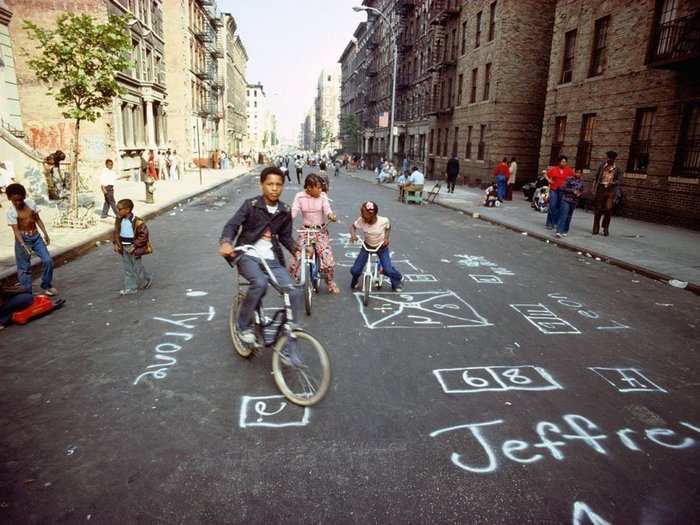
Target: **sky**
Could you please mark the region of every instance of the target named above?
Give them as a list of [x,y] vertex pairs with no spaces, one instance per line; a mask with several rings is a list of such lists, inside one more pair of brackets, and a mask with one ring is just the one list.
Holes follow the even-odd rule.
[[231,13],[236,20],[239,33],[248,54],[247,79],[249,83],[262,82],[267,98],[268,108],[277,115],[278,132],[283,139],[296,143],[299,129],[305,114],[313,102],[317,81],[323,67],[336,64],[358,24],[366,19],[366,14],[352,11],[352,6],[361,4],[361,0],[218,0],[219,11]]

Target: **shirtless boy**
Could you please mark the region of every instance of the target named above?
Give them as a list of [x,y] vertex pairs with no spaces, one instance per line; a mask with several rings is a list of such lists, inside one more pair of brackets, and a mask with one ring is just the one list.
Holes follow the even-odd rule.
[[[52,286],[53,272],[53,262],[47,248],[50,243],[50,239],[46,231],[44,224],[39,215],[39,209],[33,201],[26,199],[26,190],[21,184],[15,183],[7,186],[6,191],[8,199],[13,205],[7,212],[7,223],[12,228],[15,238],[15,251],[18,280],[21,286],[30,292],[32,288],[31,257],[32,253],[38,255],[42,263],[43,270],[42,274],[41,287],[46,295],[51,296],[57,295],[57,290]],[[41,230],[42,236],[37,229],[37,227]]]

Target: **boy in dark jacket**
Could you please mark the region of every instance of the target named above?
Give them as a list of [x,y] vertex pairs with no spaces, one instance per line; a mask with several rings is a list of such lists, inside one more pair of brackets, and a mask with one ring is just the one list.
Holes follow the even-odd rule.
[[[219,255],[229,258],[236,258],[239,273],[251,284],[240,308],[237,322],[241,341],[250,344],[256,341],[255,335],[251,328],[255,309],[266,293],[269,278],[264,268],[263,261],[270,269],[278,283],[283,286],[292,285],[292,280],[287,272],[280,243],[292,254],[296,251],[296,244],[292,236],[292,220],[290,207],[279,200],[284,186],[284,174],[278,167],[267,167],[261,173],[260,178],[261,196],[246,200],[224,227],[220,241]],[[300,289],[292,289],[289,294],[295,321],[300,321],[302,294]],[[235,251],[233,246],[252,245],[257,249],[255,255]]]
[[137,294],[138,289],[149,289],[153,281],[146,271],[141,260],[141,256],[153,253],[149,240],[149,232],[144,220],[133,214],[134,203],[129,199],[122,199],[117,204],[117,218],[115,222],[115,229],[113,235],[113,247],[115,252],[119,253],[122,257],[124,268],[124,277],[125,287],[120,291],[121,295]]

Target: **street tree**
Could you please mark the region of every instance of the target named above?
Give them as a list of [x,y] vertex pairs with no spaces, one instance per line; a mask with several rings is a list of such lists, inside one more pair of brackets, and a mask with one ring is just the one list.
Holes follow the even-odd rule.
[[114,97],[126,92],[116,79],[117,72],[131,68],[131,38],[129,33],[127,17],[110,16],[106,22],[101,23],[91,16],[84,14],[64,13],[57,18],[52,29],[43,29],[30,21],[24,20],[24,27],[30,39],[36,43],[34,52],[25,51],[29,66],[39,80],[48,85],[48,92],[62,109],[63,118],[73,119],[75,123],[75,132],[70,180],[71,199],[70,204],[70,215],[77,220],[79,179],[78,171],[80,130],[81,121],[94,122],[101,116],[101,112],[110,105]]
[[340,130],[341,136],[348,138],[354,148],[354,152],[358,152],[360,148],[360,144],[362,133],[362,124],[359,118],[356,114],[342,114],[340,118]]

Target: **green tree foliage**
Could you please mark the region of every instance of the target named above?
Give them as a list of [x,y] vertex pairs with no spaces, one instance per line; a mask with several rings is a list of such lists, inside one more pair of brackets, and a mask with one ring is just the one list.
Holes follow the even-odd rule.
[[24,20],[24,28],[29,36],[36,44],[34,52],[24,51],[29,57],[28,64],[38,79],[48,85],[48,93],[54,97],[64,117],[75,121],[76,127],[71,174],[71,208],[77,211],[79,141],[80,125],[82,121],[95,122],[101,115],[101,111],[110,105],[114,97],[126,92],[116,79],[117,73],[131,67],[131,38],[126,17],[110,16],[106,23],[98,23],[91,15],[66,13],[59,16],[51,29],[44,29],[29,21]]
[[359,151],[362,134],[363,131],[361,122],[357,114],[342,114],[340,118],[340,130],[341,136],[346,137],[346,140],[350,141],[353,146],[355,152]]

